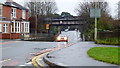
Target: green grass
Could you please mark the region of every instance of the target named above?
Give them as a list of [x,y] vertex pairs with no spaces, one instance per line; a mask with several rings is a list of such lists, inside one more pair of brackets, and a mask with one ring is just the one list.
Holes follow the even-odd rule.
[[105,39],[99,39],[95,42],[98,44],[102,44],[111,45],[120,45],[120,39],[118,38],[107,38]]
[[88,55],[96,60],[97,60],[109,63],[114,64],[120,65],[120,47],[93,47],[95,48],[91,48],[90,51],[89,49],[87,53]]

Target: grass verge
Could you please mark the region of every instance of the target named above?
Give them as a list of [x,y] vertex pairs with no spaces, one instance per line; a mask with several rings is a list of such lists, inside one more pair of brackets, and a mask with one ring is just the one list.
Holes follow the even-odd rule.
[[109,63],[114,64],[120,65],[120,47],[93,47],[95,48],[90,48],[92,49],[88,50],[87,54],[94,59],[97,60]]

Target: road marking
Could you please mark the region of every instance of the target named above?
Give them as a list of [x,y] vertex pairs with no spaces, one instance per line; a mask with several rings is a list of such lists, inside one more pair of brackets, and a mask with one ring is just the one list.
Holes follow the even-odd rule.
[[19,41],[10,41],[8,42],[4,42],[0,43],[0,45],[9,44],[17,42],[21,42]]
[[43,60],[41,59],[40,57],[39,61]]
[[4,66],[13,66],[19,63],[18,61],[11,63]]
[[51,50],[44,53],[33,58],[32,60],[32,64],[37,67],[39,68],[39,66],[44,67],[44,65],[39,61],[43,59],[40,59],[45,55],[51,52],[53,52],[57,50],[71,46],[77,43],[70,43],[72,44],[67,44],[63,46],[53,48],[51,49],[50,47]]
[[38,67],[38,66],[35,61],[36,57],[35,56],[32,60],[32,64],[37,67]]
[[27,62],[29,63],[24,63],[28,65],[31,64],[33,63],[31,62]]
[[6,59],[8,60],[4,60],[0,61],[0,63],[6,62],[11,60],[13,59]]
[[51,52],[47,52],[43,54],[38,56],[36,59],[36,61],[41,67],[45,67],[44,66],[41,62],[40,64],[39,58],[40,59],[45,55]]
[[21,66],[27,66],[25,65],[18,65]]

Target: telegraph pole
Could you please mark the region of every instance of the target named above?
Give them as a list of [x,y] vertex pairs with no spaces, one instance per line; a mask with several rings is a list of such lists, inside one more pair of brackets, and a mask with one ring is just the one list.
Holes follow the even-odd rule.
[[94,34],[95,32],[94,37],[96,43],[97,40],[97,22],[96,11],[97,6],[95,2],[95,8],[94,12],[95,18],[95,30]]
[[36,20],[35,31],[35,35],[37,35],[37,13],[36,15]]
[[97,39],[97,18],[100,18],[101,16],[101,8],[98,8],[96,3],[98,2],[94,1],[94,8],[90,8],[90,18],[94,18],[95,22],[94,20],[95,24],[94,31],[94,40],[96,43]]

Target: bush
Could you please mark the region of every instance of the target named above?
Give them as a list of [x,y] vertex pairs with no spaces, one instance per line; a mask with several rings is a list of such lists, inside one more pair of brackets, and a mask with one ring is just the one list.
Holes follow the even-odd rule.
[[118,38],[107,38],[105,39],[99,39],[95,42],[98,44],[102,44],[111,45],[120,45],[120,39]]

